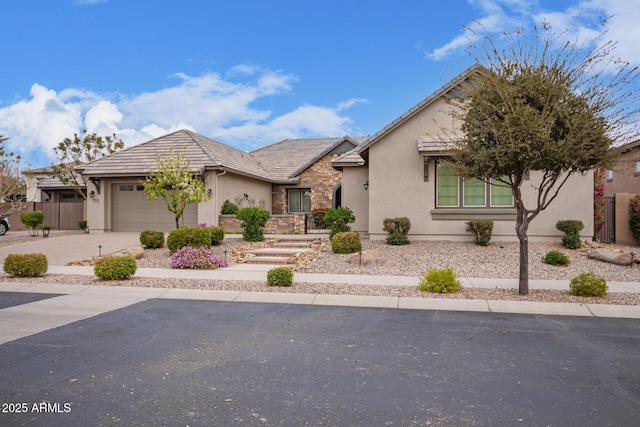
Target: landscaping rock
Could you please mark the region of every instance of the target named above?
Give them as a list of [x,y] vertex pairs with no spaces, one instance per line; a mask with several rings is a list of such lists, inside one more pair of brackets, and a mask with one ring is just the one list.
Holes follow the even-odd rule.
[[[627,253],[616,252],[605,248],[597,248],[592,250],[588,253],[588,257],[594,259],[613,264],[624,266],[629,266],[632,261],[631,255]],[[638,256],[636,256],[633,262],[640,263],[640,260]]]
[[359,265],[361,262],[363,266],[369,261],[380,257],[380,253],[375,250],[365,250],[360,256],[360,253],[355,253],[349,256],[348,261],[352,264]]
[[367,267],[393,267],[397,265],[396,261],[391,259],[385,258],[375,258],[368,260],[364,265]]

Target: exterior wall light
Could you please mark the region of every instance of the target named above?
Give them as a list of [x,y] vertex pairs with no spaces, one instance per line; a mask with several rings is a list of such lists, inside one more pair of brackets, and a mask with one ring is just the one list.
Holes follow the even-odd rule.
[[366,179],[363,184],[365,191],[367,191],[369,187],[369,181],[370,180]]

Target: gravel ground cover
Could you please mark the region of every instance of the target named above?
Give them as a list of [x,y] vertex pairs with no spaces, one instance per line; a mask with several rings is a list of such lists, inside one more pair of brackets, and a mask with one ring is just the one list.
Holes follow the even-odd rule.
[[[319,284],[295,283],[291,288],[268,287],[265,282],[237,281],[134,278],[129,280],[108,282],[99,280],[95,277],[75,275],[46,275],[40,278],[30,279],[11,278],[2,272],[0,281],[96,285],[231,290],[249,292],[281,292],[346,295],[389,296],[396,297],[507,300],[634,305],[640,305],[640,287],[637,293],[611,293],[601,298],[572,296],[569,291],[531,290],[529,296],[519,296],[514,289],[465,289],[460,293],[443,295],[423,292],[413,287],[401,286],[355,285],[340,283],[323,283]],[[420,276],[432,268],[452,267],[459,277],[518,278],[518,243],[492,243],[487,247],[481,247],[469,242],[417,242],[404,246],[388,246],[385,242],[363,239],[363,250],[377,249],[383,257],[396,260],[396,266],[370,268],[349,264],[346,255],[337,255],[325,250],[303,273],[328,273]],[[603,276],[609,281],[640,282],[640,266],[623,267],[588,259],[584,251],[564,249],[560,244],[540,243],[530,243],[530,279],[568,280],[588,270]],[[165,248],[145,251],[144,257],[138,260],[138,268],[169,268],[169,251]],[[541,260],[545,253],[552,249],[562,250],[572,260],[569,267],[555,267],[544,264]],[[224,258],[224,250],[228,253],[246,243],[239,239],[226,239],[221,245],[212,248],[213,253]],[[629,251],[639,248],[610,246],[618,250]]]

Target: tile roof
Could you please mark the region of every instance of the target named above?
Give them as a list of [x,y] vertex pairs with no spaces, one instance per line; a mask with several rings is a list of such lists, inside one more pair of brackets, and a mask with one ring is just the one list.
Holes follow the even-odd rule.
[[338,138],[289,139],[261,148],[250,153],[269,173],[273,177],[278,180],[287,180],[292,179],[306,168],[346,140],[355,145],[365,139],[364,137],[353,138],[346,136]]
[[250,154],[221,143],[188,130],[182,130],[160,137],[93,161],[77,167],[85,176],[144,176],[151,170],[156,169],[156,156],[167,157],[172,149],[174,153],[182,154],[189,160],[191,168],[195,173],[201,173],[206,169],[225,169],[269,181],[273,179],[270,175]]

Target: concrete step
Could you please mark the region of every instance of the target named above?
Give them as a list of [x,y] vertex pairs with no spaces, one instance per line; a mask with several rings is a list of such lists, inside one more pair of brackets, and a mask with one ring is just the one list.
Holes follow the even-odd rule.
[[296,241],[294,242],[276,242],[272,244],[272,247],[277,248],[309,248],[311,244],[311,242],[305,241]]
[[261,256],[294,256],[299,253],[311,252],[313,250],[310,248],[276,248],[268,247],[266,248],[262,248],[244,251],[244,252]]
[[267,256],[262,255],[258,256],[252,257],[246,260],[248,264],[266,264],[283,265],[287,264],[291,257],[285,256]]

